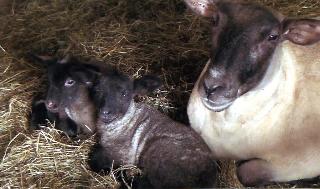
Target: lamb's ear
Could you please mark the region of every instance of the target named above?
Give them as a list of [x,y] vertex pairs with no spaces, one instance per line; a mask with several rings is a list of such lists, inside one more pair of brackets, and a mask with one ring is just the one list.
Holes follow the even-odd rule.
[[26,57],[29,61],[36,63],[38,63],[42,65],[48,66],[49,65],[54,64],[58,61],[57,60],[55,57],[51,56],[41,55],[37,55],[32,53],[28,53]]
[[301,45],[310,45],[320,41],[320,20],[310,19],[286,19],[282,22],[283,34],[283,39],[288,40],[296,44]]
[[188,7],[194,12],[199,15],[206,17],[210,17],[214,15],[217,11],[217,6],[216,8],[214,0],[184,0]]
[[99,68],[99,67],[93,65],[87,64],[83,64],[82,66],[75,70],[74,71],[74,76],[78,78],[78,79],[89,87],[93,86],[93,84],[100,75],[101,77],[101,72]]
[[157,89],[161,86],[161,80],[157,77],[149,75],[146,75],[138,79],[135,79],[134,82],[134,88],[135,94],[142,95],[144,95],[152,92]]
[[73,58],[69,55],[67,55],[62,58],[63,59],[58,60],[58,63],[61,64],[65,64],[69,62],[71,62],[69,61]]

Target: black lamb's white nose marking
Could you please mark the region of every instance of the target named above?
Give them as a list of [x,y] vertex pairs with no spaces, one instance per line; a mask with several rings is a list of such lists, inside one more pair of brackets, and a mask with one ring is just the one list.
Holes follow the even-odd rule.
[[102,114],[105,116],[107,116],[111,114],[111,111],[105,110],[107,111],[103,111]]
[[53,111],[57,110],[58,106],[56,103],[50,100],[51,101],[47,101],[46,105],[49,110]]
[[111,115],[111,111],[109,110],[104,110],[101,112],[101,116],[104,120],[108,120],[109,119]]

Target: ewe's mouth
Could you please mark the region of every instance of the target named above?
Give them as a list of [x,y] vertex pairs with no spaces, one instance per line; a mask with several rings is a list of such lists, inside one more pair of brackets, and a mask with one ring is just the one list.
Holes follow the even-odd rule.
[[202,98],[202,102],[206,108],[207,108],[212,111],[217,112],[218,112],[222,111],[226,109],[230,106],[231,106],[234,101],[234,99],[228,100],[221,103],[217,103],[212,101],[207,98]]

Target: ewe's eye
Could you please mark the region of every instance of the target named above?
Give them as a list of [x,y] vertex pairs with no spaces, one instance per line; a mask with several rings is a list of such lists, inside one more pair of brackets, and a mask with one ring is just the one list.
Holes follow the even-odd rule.
[[75,83],[75,81],[73,79],[69,78],[65,81],[65,84],[63,84],[67,87],[70,87],[74,85]]

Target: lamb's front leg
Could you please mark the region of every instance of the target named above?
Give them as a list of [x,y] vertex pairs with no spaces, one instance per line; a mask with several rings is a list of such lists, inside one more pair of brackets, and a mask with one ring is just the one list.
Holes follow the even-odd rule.
[[56,126],[57,129],[61,130],[69,136],[71,137],[75,137],[79,133],[77,130],[78,127],[72,120],[65,116],[64,118],[60,117],[58,113],[53,113],[47,110],[45,103],[45,100],[41,99],[41,98],[37,96],[33,99],[32,104],[32,110],[30,114],[30,127],[29,125],[30,130],[37,130],[41,129],[39,125],[45,125],[47,124],[47,120],[51,122],[55,122]]
[[107,173],[111,171],[113,161],[111,160],[110,159],[106,153],[104,148],[99,144],[98,143],[93,146],[92,147],[89,153],[88,158],[88,163],[91,169],[96,172],[102,172],[102,171]]
[[75,122],[70,119],[71,118],[65,117],[67,118],[61,118],[54,120],[56,121],[56,125],[55,127],[60,130],[62,131],[70,137],[76,137],[79,133],[79,128],[78,130],[79,126],[77,126]]
[[237,166],[237,175],[239,180],[243,185],[247,187],[260,186],[266,185],[271,183],[272,181],[272,171],[271,164],[264,160],[260,159],[252,159],[239,163]]
[[32,101],[32,106],[30,116],[29,125],[30,130],[38,130],[40,129],[40,125],[46,125],[48,119],[51,122],[55,121],[57,118],[57,116],[55,116],[55,118],[53,113],[50,117],[48,112],[43,99],[38,96],[36,96]]

